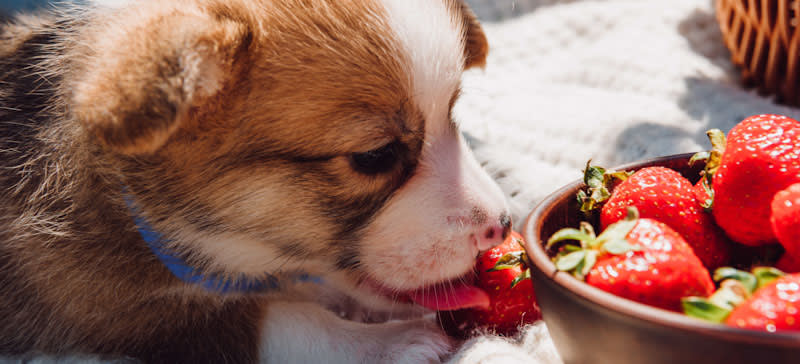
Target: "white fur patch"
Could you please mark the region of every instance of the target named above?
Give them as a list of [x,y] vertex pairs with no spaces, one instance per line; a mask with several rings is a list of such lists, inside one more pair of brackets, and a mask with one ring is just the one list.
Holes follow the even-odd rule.
[[182,69],[183,84],[184,92],[190,99],[194,96],[205,97],[213,96],[221,87],[225,76],[225,72],[220,65],[216,56],[211,55],[213,50],[204,49],[205,47],[195,51],[187,52],[179,58],[180,65]]
[[209,263],[209,268],[213,271],[219,271],[233,273],[242,273],[254,277],[260,277],[266,272],[279,272],[285,261],[280,259],[281,255],[279,251],[261,241],[242,234],[230,233],[209,234],[204,232],[191,232],[186,229],[181,232],[181,240],[194,242],[193,247],[199,250],[204,257],[214,257]]
[[[389,19],[389,24],[409,63],[407,70],[412,92],[410,99],[422,113],[425,121],[425,141],[415,174],[393,197],[366,230],[362,251],[364,255],[364,268],[373,279],[394,290],[410,290],[458,277],[468,272],[472,267],[479,249],[477,240],[491,227],[499,226],[500,217],[509,212],[504,196],[497,185],[479,165],[449,118],[450,101],[459,86],[464,62],[463,24],[455,7],[443,0],[383,0]],[[475,211],[480,211],[484,218],[473,217]],[[499,235],[493,239],[499,243]]]
[[412,320],[369,324],[345,320],[313,303],[289,301],[271,301],[267,309],[268,314],[262,324],[262,331],[260,351],[262,363],[385,363],[409,364],[440,362],[440,358],[450,351],[451,342],[434,321],[427,318]]
[[[429,139],[424,148],[420,163],[415,174],[384,208],[367,230],[365,241],[370,242],[362,248],[368,264],[364,266],[372,277],[379,280],[389,287],[400,290],[413,289],[463,275],[472,268],[478,251],[476,239],[490,227],[498,225],[501,216],[509,211],[503,194],[496,184],[480,166],[458,133],[444,133],[439,137]],[[486,212],[485,221],[474,221],[471,215],[476,208]]]
[[450,120],[445,120],[448,112],[450,99],[459,85],[464,62],[464,53],[463,24],[457,17],[461,14],[455,13],[445,0],[382,0],[387,11],[389,24],[406,57],[410,62],[408,71],[414,99],[427,120],[436,120],[436,123],[428,123],[425,127],[447,128]]

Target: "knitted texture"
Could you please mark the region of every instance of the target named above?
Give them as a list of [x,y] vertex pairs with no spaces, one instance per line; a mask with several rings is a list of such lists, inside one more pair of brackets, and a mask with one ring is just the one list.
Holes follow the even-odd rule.
[[[710,3],[690,0],[569,1],[565,4],[535,5],[554,1],[530,0],[533,11],[504,21],[483,23],[491,46],[486,70],[468,71],[464,77],[463,94],[455,109],[456,118],[471,141],[478,158],[498,181],[511,200],[515,223],[520,224],[537,202],[559,187],[579,177],[587,159],[603,165],[612,165],[658,156],[703,150],[709,147],[704,131],[715,127],[726,131],[748,115],[769,112],[800,116],[798,109],[784,107],[739,86],[738,72],[729,62]],[[505,1],[498,0],[491,8],[492,0],[473,0],[476,9],[495,14]],[[520,9],[524,1],[514,1]]]

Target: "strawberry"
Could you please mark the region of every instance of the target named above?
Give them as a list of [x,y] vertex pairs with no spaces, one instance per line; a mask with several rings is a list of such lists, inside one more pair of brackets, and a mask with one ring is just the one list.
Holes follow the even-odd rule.
[[730,319],[731,314],[741,306],[745,305],[754,292],[768,285],[778,278],[784,276],[783,272],[771,267],[755,267],[751,273],[728,267],[718,268],[714,273],[714,280],[720,282],[720,287],[710,297],[686,297],[682,299],[683,312],[688,316],[712,322],[719,323],[725,322]]
[[542,317],[536,301],[523,247],[524,242],[521,236],[516,232],[512,232],[508,238],[501,244],[481,254],[478,259],[476,267],[477,273],[476,285],[488,293],[490,300],[490,305],[488,309],[476,308],[439,313],[440,320],[448,331],[456,336],[463,336],[477,329],[490,330],[502,335],[514,335],[521,325],[535,322]]
[[705,212],[696,196],[696,189],[689,181],[676,171],[665,167],[646,167],[635,172],[614,188],[610,197],[601,208],[600,223],[602,229],[624,218],[628,207],[632,206],[637,208],[642,218],[651,218],[664,223],[679,233],[692,248],[697,256],[710,271],[729,263],[731,255],[731,243],[720,229],[715,225],[711,216]]
[[[712,213],[717,223],[731,239],[742,244],[757,246],[775,242],[776,238],[770,223],[770,203],[777,192],[800,180],[800,123],[788,117],[776,115],[755,115],[747,118],[729,131],[724,147],[715,144],[714,149],[723,148],[717,169],[709,174],[714,194]],[[717,130],[708,132],[722,134]]]
[[706,178],[702,178],[694,185],[693,189],[694,195],[701,207],[703,207],[705,211],[710,212],[711,210],[711,205],[713,202],[713,192]]
[[773,232],[786,252],[787,259],[800,260],[800,226],[800,183],[796,183],[776,193],[771,202],[771,212],[770,221]]
[[741,328],[771,332],[786,331],[800,331],[800,274],[791,274],[776,279],[760,288],[748,299],[737,306],[730,314],[725,321],[728,325]]
[[775,268],[787,273],[800,273],[800,262],[788,254],[784,254],[775,264]]
[[548,246],[567,240],[577,240],[580,245],[564,245],[555,259],[557,269],[570,272],[579,279],[585,279],[586,283],[616,295],[642,303],[674,311],[681,311],[681,298],[688,296],[708,296],[713,292],[714,286],[707,270],[683,238],[675,231],[665,224],[649,218],[638,218],[635,208],[630,208],[626,219],[611,225],[599,236],[595,236],[592,227],[587,223],[582,223],[580,230],[569,228],[558,231],[548,240]]

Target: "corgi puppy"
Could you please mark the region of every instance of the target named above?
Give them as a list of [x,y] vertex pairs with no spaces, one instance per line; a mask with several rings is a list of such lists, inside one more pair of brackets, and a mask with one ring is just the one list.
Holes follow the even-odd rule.
[[[438,362],[453,345],[435,324],[420,315],[432,309],[488,305],[487,295],[469,283],[476,255],[502,242],[511,226],[503,193],[472,156],[450,112],[459,96],[461,71],[484,64],[489,46],[473,13],[459,0],[141,0],[115,7],[84,5],[47,14],[17,16],[0,26],[0,346],[0,354],[45,353],[55,355],[82,353],[168,363],[341,362]],[[353,320],[331,311],[344,301],[393,320]]]

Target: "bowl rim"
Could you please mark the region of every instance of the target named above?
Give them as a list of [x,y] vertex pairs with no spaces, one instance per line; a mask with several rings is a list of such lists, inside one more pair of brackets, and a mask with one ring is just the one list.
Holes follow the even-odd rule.
[[[584,183],[581,178],[558,189],[539,202],[525,220],[522,231],[526,242],[525,249],[531,261],[546,277],[572,294],[608,310],[632,318],[686,332],[698,332],[732,341],[755,343],[773,346],[800,347],[800,333],[770,333],[739,328],[707,322],[670,311],[650,306],[620,297],[584,283],[565,272],[557,271],[554,264],[544,250],[542,242],[538,238],[542,226],[540,217],[549,212],[565,194],[576,189]],[[650,165],[683,159],[687,160],[695,153],[684,153],[649,159],[621,165],[612,169],[618,170],[640,168]]]

